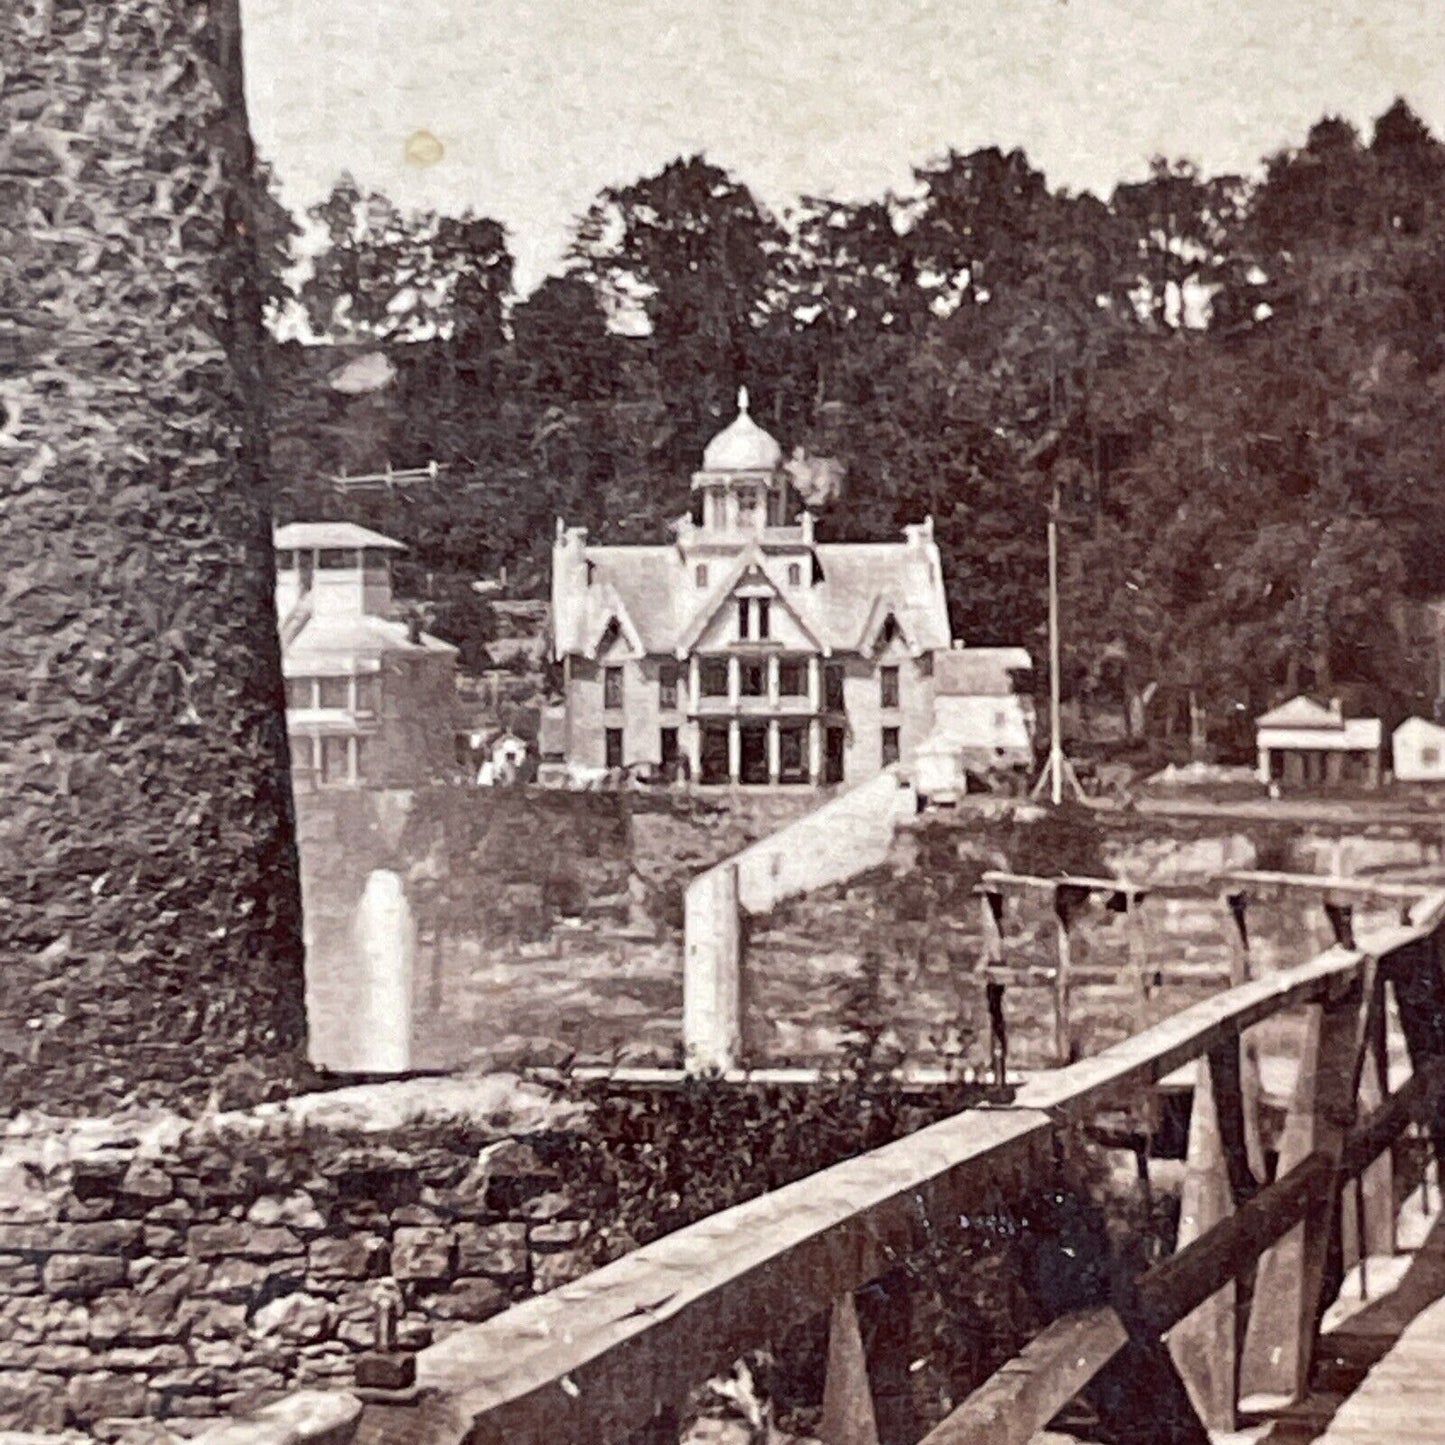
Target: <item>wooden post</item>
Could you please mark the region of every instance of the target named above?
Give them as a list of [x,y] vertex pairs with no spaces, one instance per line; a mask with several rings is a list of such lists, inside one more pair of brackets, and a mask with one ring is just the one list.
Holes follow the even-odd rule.
[[1225,893],[1222,898],[1226,919],[1226,934],[1230,944],[1231,965],[1230,978],[1232,988],[1248,981],[1252,973],[1252,963],[1247,921],[1248,894],[1239,891]]
[[[1365,1169],[1361,1182],[1364,1250],[1366,1256],[1392,1256],[1397,1247],[1394,1171],[1394,1144]],[[1385,1005],[1385,982],[1381,977],[1376,984],[1378,991],[1376,1011],[1368,1044],[1368,1052],[1359,1098],[1362,1113],[1372,1113],[1382,1105],[1389,1093],[1388,1048],[1388,1017]]]
[[824,1445],[914,1445],[918,1432],[910,1386],[911,1304],[907,1272],[898,1268],[855,1294],[842,1295],[834,1302],[830,1322],[829,1348],[820,1439]]
[[877,1425],[867,1362],[854,1297],[849,1291],[838,1297],[832,1306],[822,1418],[819,1433],[822,1445],[881,1445]]
[[[1344,1185],[1340,1223],[1343,1272],[1348,1273],[1356,1264],[1360,1266],[1362,1298],[1368,1295],[1367,1258],[1372,1254],[1390,1255],[1395,1251],[1393,1157],[1388,1149]],[[1373,959],[1366,961],[1363,983],[1368,993],[1359,1028],[1351,1082],[1351,1096],[1357,1112],[1368,1117],[1382,1105],[1388,1093],[1387,1029],[1384,978]]]
[[[1320,1314],[1327,1259],[1339,1201],[1338,1181],[1313,1200],[1304,1220],[1260,1258],[1241,1368],[1241,1395],[1299,1398],[1306,1388]],[[1300,1068],[1281,1143],[1279,1169],[1281,1176],[1317,1150],[1338,1161],[1353,1109],[1350,1091],[1361,1005],[1358,986],[1344,1002],[1310,1006]]]
[[982,888],[979,892],[985,967],[1000,965],[1004,959],[1004,896],[1000,891]]
[[728,864],[712,869],[690,883],[685,895],[683,1009],[684,1061],[689,1074],[725,1073],[740,1066],[742,1045],[742,942],[737,865]]
[[867,1362],[879,1445],[916,1445],[919,1432],[913,1401],[911,1380],[912,1318],[912,1297],[909,1273],[901,1268],[892,1271],[854,1296]]
[[1002,965],[1004,958],[1004,937],[1003,933],[1005,902],[1003,892],[983,888],[979,893],[984,951],[985,999],[990,1028],[990,1063],[995,1085],[1001,1088],[1007,1084],[1007,1032],[1003,1009],[1004,983],[988,978],[988,969]]
[[1073,1049],[1070,1034],[1070,1002],[1071,946],[1068,920],[1060,911],[1056,918],[1056,947],[1057,957],[1054,984],[1054,1053],[1057,1065],[1066,1066],[1072,1062]]
[[[1180,1249],[1202,1236],[1230,1214],[1253,1183],[1246,1158],[1239,1038],[1230,1036],[1198,1064],[1193,1097],[1178,1239]],[[1237,1426],[1237,1284],[1231,1278],[1168,1333],[1168,1348],[1200,1419],[1210,1430],[1233,1431]]]
[[1007,1061],[1008,1047],[1007,1024],[1004,1009],[1005,984],[988,980],[985,985],[986,1003],[990,1028],[990,1066],[994,1084],[999,1090],[1007,1086]]
[[1149,1002],[1151,995],[1150,953],[1146,922],[1142,912],[1143,894],[1130,891],[1119,896],[1126,927],[1131,980],[1134,990],[1135,1032],[1142,1032],[1149,1025]]
[[1054,984],[1054,1043],[1056,1060],[1061,1067],[1073,1062],[1074,1050],[1070,1018],[1071,950],[1070,928],[1073,920],[1087,903],[1090,895],[1088,889],[1073,884],[1057,884],[1054,889],[1057,961]]

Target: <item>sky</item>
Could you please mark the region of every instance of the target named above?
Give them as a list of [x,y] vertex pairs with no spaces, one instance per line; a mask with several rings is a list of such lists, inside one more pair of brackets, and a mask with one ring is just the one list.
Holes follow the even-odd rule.
[[801,193],[859,199],[909,187],[912,166],[953,149],[1021,146],[1054,185],[1107,195],[1118,181],[1142,177],[1153,154],[1192,159],[1207,171],[1254,171],[1264,155],[1299,141],[1323,113],[1341,114],[1363,128],[1401,94],[1437,133],[1445,132],[1445,0],[809,0],[241,0],[251,125],[262,155],[277,168],[286,202],[298,210],[323,197],[343,169],[403,206],[487,213],[508,226],[523,292],[560,264],[573,223],[603,186],[628,183],[680,154],[703,150],[780,212]]

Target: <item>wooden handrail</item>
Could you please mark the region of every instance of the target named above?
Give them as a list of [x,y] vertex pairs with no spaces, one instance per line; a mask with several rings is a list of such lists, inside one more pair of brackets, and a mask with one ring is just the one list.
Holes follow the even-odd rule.
[[[1410,925],[1386,931],[1365,952],[1336,947],[1306,964],[1250,982],[1195,1005],[1098,1055],[1024,1084],[1009,1105],[974,1109],[671,1234],[577,1281],[452,1336],[418,1356],[418,1385],[445,1428],[425,1438],[484,1442],[624,1441],[744,1352],[792,1325],[817,1316],[957,1227],[961,1216],[993,1213],[1052,1176],[1055,1126],[1090,1116],[1122,1095],[1138,1095],[1189,1062],[1231,1047],[1244,1030],[1283,1010],[1309,1005],[1355,1017],[1370,958],[1400,953],[1431,938],[1445,918],[1445,893],[1418,903]],[[1042,1425],[1134,1336],[1167,1328],[1309,1215],[1328,1180],[1358,1170],[1439,1097],[1441,1078],[1421,1069],[1414,1084],[1344,1135],[1338,1149],[1311,1152],[1202,1236],[1140,1279],[1134,1300],[1052,1325],[929,1437],[930,1442],[1023,1440],[1028,1419]]]
[[1407,901],[1419,900],[1432,892],[1435,885],[1425,883],[1413,884],[1336,875],[1323,875],[1261,870],[1230,870],[1217,875],[1221,882],[1277,889],[1298,889],[1303,891],[1347,894]]

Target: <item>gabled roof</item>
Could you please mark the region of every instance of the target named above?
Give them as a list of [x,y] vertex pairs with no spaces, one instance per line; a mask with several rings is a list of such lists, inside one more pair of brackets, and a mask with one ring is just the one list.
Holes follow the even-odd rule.
[[600,651],[609,629],[615,625],[636,656],[644,656],[647,650],[640,633],[617,589],[611,583],[603,583],[598,589],[590,620],[591,628],[588,637],[588,655],[595,655]]
[[877,650],[887,622],[892,619],[898,628],[910,653],[917,657],[923,650],[915,639],[916,627],[907,609],[899,605],[891,595],[884,594],[876,598],[865,622],[858,641],[857,650],[866,655],[870,655]]
[[1021,647],[955,647],[947,651],[937,653],[934,660],[934,689],[937,696],[1008,696],[1018,691],[1015,674],[1032,670],[1033,662],[1029,652]]
[[800,609],[768,573],[764,555],[759,547],[753,545],[744,549],[721,582],[697,610],[677,639],[675,650],[682,657],[694,646],[737,588],[750,578],[766,583],[774,599],[787,612],[809,640],[826,655],[830,649],[809,624]]
[[1317,728],[1339,730],[1344,729],[1344,718],[1338,707],[1327,708],[1305,695],[1299,695],[1256,719],[1256,727],[1273,728]]
[[1403,722],[1395,729],[1393,737],[1397,739],[1415,736],[1425,739],[1445,741],[1445,727],[1427,719],[1419,717],[1411,717]]
[[370,549],[400,551],[407,550],[403,544],[361,526],[347,522],[294,522],[276,529],[273,535],[274,546],[277,550],[342,549]]
[[[713,615],[736,583],[744,551],[818,647],[838,654],[855,650],[880,599],[893,599],[900,627],[919,653],[949,647],[951,635],[937,549],[932,543],[821,543],[810,548],[816,582],[806,570],[803,586],[787,586],[787,565],[804,559],[796,548],[776,553],[763,542],[730,552],[680,546],[585,546],[583,552],[593,574],[590,587],[577,555],[559,551],[554,559],[553,614],[555,655],[586,654],[601,633],[609,608],[620,604],[631,620],[648,655],[673,656],[707,625],[698,614]],[[704,561],[724,574],[702,590],[695,586],[695,566]]]

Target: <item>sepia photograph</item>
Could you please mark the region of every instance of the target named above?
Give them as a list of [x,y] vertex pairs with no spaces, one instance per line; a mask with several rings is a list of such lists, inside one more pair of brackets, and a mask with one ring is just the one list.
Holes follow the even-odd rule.
[[0,0],[0,1445],[1445,1445],[1445,9],[1413,0]]

